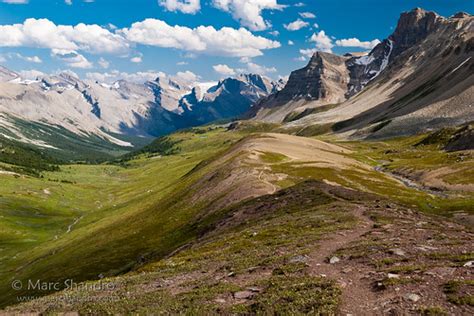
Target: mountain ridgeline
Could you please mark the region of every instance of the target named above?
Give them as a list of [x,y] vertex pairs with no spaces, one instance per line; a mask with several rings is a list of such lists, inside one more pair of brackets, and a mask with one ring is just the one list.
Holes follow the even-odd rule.
[[0,68],[0,130],[2,134],[56,153],[71,149],[64,146],[63,141],[52,140],[50,136],[54,133],[59,138],[76,144],[74,151],[78,153],[90,150],[91,146],[108,144],[106,150],[99,152],[96,157],[115,155],[131,150],[133,146],[141,146],[151,139],[181,129],[204,124],[217,120],[235,118],[248,111],[257,100],[277,91],[285,83],[281,81],[275,82],[261,75],[248,74],[222,80],[216,83],[197,83],[180,77],[160,76],[154,80],[141,84],[120,80],[110,85],[90,80],[83,81],[72,73],[64,72],[56,75],[39,77],[34,80],[25,80],[19,75],[5,68]]
[[383,138],[413,134],[454,125],[460,125],[474,121],[474,108],[472,104],[474,92],[474,18],[466,13],[459,13],[447,19],[434,13],[417,8],[409,12],[402,13],[395,31],[365,55],[349,54],[342,56],[321,52],[315,53],[307,66],[292,73],[284,89],[261,100],[251,110],[250,115],[254,119],[277,123],[291,121],[291,126],[329,125],[333,131],[357,138]]
[[448,18],[417,8],[411,11],[402,13],[394,32],[367,53],[349,53],[342,56],[324,52],[316,52],[305,67],[292,72],[288,80],[272,81],[264,76],[248,74],[222,80],[216,83],[201,83],[178,77],[160,75],[156,79],[140,84],[122,80],[109,84],[88,80],[82,81],[73,74],[65,73],[28,80],[5,68],[0,68],[0,134],[40,147],[56,155],[72,151],[74,157],[88,159],[86,152],[93,151],[98,160],[129,152],[150,142],[152,138],[168,134],[178,130],[217,121],[244,117],[271,123],[285,124],[285,128],[341,133],[350,138],[387,138],[464,125],[474,121],[474,108],[472,104],[474,92],[474,18],[468,13],[458,13]]

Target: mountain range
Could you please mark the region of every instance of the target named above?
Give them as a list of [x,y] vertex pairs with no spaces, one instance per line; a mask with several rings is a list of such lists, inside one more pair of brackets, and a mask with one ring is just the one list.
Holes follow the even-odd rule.
[[0,133],[6,138],[15,138],[28,143],[51,149],[61,143],[51,140],[51,132],[61,138],[74,138],[82,143],[100,142],[126,150],[149,139],[184,128],[204,124],[212,121],[236,117],[247,111],[260,98],[275,92],[285,84],[281,81],[275,83],[263,76],[252,74],[246,74],[231,78],[224,79],[216,83],[197,83],[177,77],[162,76],[142,84],[119,80],[110,85],[91,80],[83,81],[73,73],[63,72],[56,75],[39,77],[34,80],[25,80],[14,72],[2,67],[0,71]]
[[349,54],[340,56],[329,53],[316,52],[307,66],[292,73],[285,88],[263,99],[250,111],[253,119],[279,123],[291,121],[290,126],[329,125],[332,131],[359,138],[384,138],[403,135],[410,135],[428,130],[467,123],[474,120],[474,107],[472,103],[474,92],[474,19],[471,15],[461,12],[449,18],[442,17],[433,12],[417,8],[411,11],[402,13],[395,31],[364,56]]
[[182,78],[164,75],[141,84],[119,80],[111,85],[91,80],[83,81],[73,74],[65,72],[56,75],[39,77],[34,80],[23,80],[17,73],[0,67],[0,133],[5,137],[15,138],[45,148],[61,147],[62,141],[56,142],[53,134],[67,142],[72,138],[80,149],[95,147],[97,152],[106,155],[100,148],[106,146],[108,154],[112,150],[128,151],[131,147],[145,144],[149,139],[181,129],[224,119],[243,117],[261,121],[284,124],[290,129],[318,126],[324,131],[331,131],[357,138],[382,138],[412,134],[453,125],[460,125],[474,121],[474,108],[471,101],[474,93],[474,58],[473,17],[466,13],[459,13],[447,19],[434,13],[418,8],[401,14],[396,30],[368,53],[349,53],[342,56],[324,52],[316,52],[305,67],[291,73],[287,82],[282,79],[276,82],[260,75],[248,74],[222,80],[216,83],[196,83]]
[[368,52],[339,55],[316,51],[305,68],[293,71],[288,80],[274,81],[252,73],[211,83],[193,82],[180,77],[162,75],[143,84],[120,80],[111,84],[81,79],[69,72],[26,80],[11,70],[0,68],[0,315],[38,314],[113,315],[413,315],[474,315],[474,284],[472,280],[474,232],[474,62],[473,17],[463,12],[448,18],[418,8],[402,14],[395,32]]

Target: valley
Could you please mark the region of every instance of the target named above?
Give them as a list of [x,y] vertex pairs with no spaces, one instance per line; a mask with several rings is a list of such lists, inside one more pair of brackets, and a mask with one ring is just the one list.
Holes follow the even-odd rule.
[[[462,185],[465,170],[470,170],[474,163],[471,154],[448,153],[438,149],[438,145],[414,146],[427,135],[382,142],[348,142],[325,136],[310,138],[281,134],[281,127],[260,123],[244,122],[232,129],[212,125],[170,135],[168,144],[176,149],[162,153],[142,153],[126,161],[93,165],[60,165],[60,171],[44,172],[42,178],[2,174],[2,229],[6,238],[2,238],[2,284],[8,284],[14,279],[62,280],[66,276],[77,282],[102,278],[118,286],[106,296],[119,298],[120,304],[100,298],[105,294],[70,290],[42,298],[9,310],[53,312],[88,309],[117,313],[140,312],[140,308],[159,308],[152,302],[159,301],[162,312],[174,312],[173,306],[185,307],[191,312],[243,311],[247,308],[269,308],[268,300],[290,285],[296,303],[280,307],[302,312],[305,304],[298,295],[305,295],[299,284],[320,289],[314,298],[319,311],[335,311],[348,296],[330,276],[341,277],[345,268],[360,267],[372,276],[358,285],[374,299],[360,304],[374,304],[380,297],[371,290],[370,280],[383,275],[385,270],[396,271],[403,268],[413,260],[424,268],[410,268],[398,281],[405,292],[425,281],[424,272],[436,267],[460,264],[461,268],[449,268],[462,274],[469,271],[461,265],[473,259],[467,243],[473,239],[462,225],[472,222],[474,194],[471,189],[460,186],[439,189],[443,196],[406,186],[398,179],[375,169],[380,163],[392,173],[416,174],[448,168],[462,157],[463,161],[441,178],[453,185]],[[457,235],[456,250],[449,249],[451,256],[435,259],[410,257],[398,262],[388,254],[380,258],[380,251],[362,260],[342,253],[349,251],[370,251],[386,234],[398,242],[383,244],[384,249],[402,247],[406,252],[425,237],[405,235],[391,228],[395,223],[412,230],[419,225],[426,225],[433,234],[445,234],[438,225],[450,225]],[[14,291],[8,286],[2,289],[2,304],[10,304],[20,295],[41,296],[46,292]],[[426,256],[446,252],[443,239],[431,239]],[[323,261],[335,255],[342,259],[342,267],[336,271]],[[462,311],[467,307],[436,299],[435,304]],[[358,235],[333,244],[330,238],[341,235]],[[417,283],[405,282],[414,272],[422,277]],[[443,293],[442,284],[425,295],[432,301],[432,292]],[[394,296],[391,284],[382,294],[385,298]],[[375,261],[387,261],[386,266],[371,267]],[[62,295],[71,298],[59,304],[56,299]],[[85,296],[93,301],[83,304],[79,298]],[[451,281],[445,276],[436,282]],[[465,253],[458,260],[454,253]],[[319,246],[328,251],[319,254]],[[248,295],[248,287],[257,289]],[[236,298],[243,290],[245,298]],[[420,186],[431,185],[419,181]]]
[[[474,315],[474,57],[474,16],[458,9],[472,5],[431,1],[445,16],[419,7],[407,10],[404,2],[335,9],[333,2],[223,1],[197,1],[155,1],[161,19],[146,5],[123,9],[119,1],[108,11],[119,23],[104,23],[99,1],[59,1],[48,5],[59,10],[79,12],[98,24],[58,24],[36,14],[33,1],[0,1],[0,11],[6,9],[17,24],[0,24],[0,222],[0,315],[346,315]],[[331,7],[329,21],[324,21],[318,8]],[[24,63],[33,63],[48,71],[28,70]],[[346,10],[357,16],[357,23],[347,22]],[[351,32],[362,32],[368,41],[351,36]],[[281,19],[273,26],[268,19]],[[34,16],[23,19],[23,11]],[[198,25],[203,17],[208,25]]]

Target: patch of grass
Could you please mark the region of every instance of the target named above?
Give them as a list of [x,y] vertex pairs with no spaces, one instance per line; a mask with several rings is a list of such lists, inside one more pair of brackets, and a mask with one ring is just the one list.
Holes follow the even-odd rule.
[[243,133],[250,134],[257,133],[272,132],[276,130],[281,127],[280,124],[262,122],[258,121],[238,121],[231,124],[229,128],[232,131],[238,131]]
[[[44,295],[49,293],[25,293],[13,292],[8,281],[14,268],[16,278],[22,280],[41,278],[47,281],[61,280],[65,277],[80,281],[98,278],[99,274],[110,276],[128,271],[148,260],[162,256],[196,237],[199,232],[192,225],[197,211],[204,206],[186,204],[184,196],[194,194],[186,189],[206,172],[206,168],[190,173],[196,165],[222,151],[244,136],[240,133],[225,133],[220,129],[207,132],[203,140],[202,134],[186,133],[170,135],[171,141],[181,140],[181,152],[159,158],[140,157],[131,161],[126,168],[114,165],[64,165],[60,172],[44,172],[44,179],[25,178],[17,179],[11,176],[1,175],[2,183],[0,187],[0,233],[8,237],[0,240],[2,251],[0,270],[0,305],[11,303],[17,295]],[[52,266],[64,268],[51,270]]]
[[379,269],[393,264],[400,261],[398,260],[400,259],[392,258],[385,258],[378,260],[373,263],[376,268]]
[[414,283],[418,282],[419,280],[415,278],[402,277],[396,278],[387,278],[389,277],[385,278],[380,281],[383,285],[386,289],[387,288],[399,285]]
[[474,296],[471,294],[474,289],[474,280],[453,280],[448,282],[443,285],[443,291],[447,296],[447,300],[452,303],[458,305],[465,305],[474,306]]
[[285,156],[285,155],[277,153],[267,152],[260,154],[260,159],[265,163],[270,164],[279,163],[283,162],[289,158]]
[[313,108],[306,108],[305,110],[296,112],[292,112],[285,116],[283,120],[284,123],[286,123],[298,120],[304,117],[309,115],[314,114],[325,112],[335,108],[340,104],[326,104],[328,105],[324,105]]
[[313,125],[307,126],[300,130],[295,134],[298,136],[311,137],[320,135],[328,133],[331,131],[331,124],[325,124],[323,125]]
[[[136,311],[141,307],[164,313],[182,312],[212,314],[237,312],[250,313],[275,308],[272,301],[278,294],[286,299],[277,302],[279,310],[303,314],[334,311],[338,303],[339,289],[330,281],[307,276],[304,262],[291,262],[297,256],[303,256],[313,250],[315,245],[326,234],[351,228],[357,223],[356,219],[345,211],[349,202],[339,201],[324,192],[324,185],[313,182],[302,183],[278,193],[249,200],[216,214],[210,214],[208,219],[201,219],[195,228],[199,231],[217,223],[216,231],[205,236],[195,244],[170,257],[145,265],[135,272],[131,272],[120,277],[106,279],[120,285],[109,295],[121,297],[120,302],[106,302],[98,300],[94,306],[94,310],[125,314]],[[263,288],[263,292],[256,293],[254,298],[247,304],[234,305],[229,303],[232,293],[256,285]],[[101,293],[72,291],[71,296],[86,295],[92,299],[97,298]],[[79,301],[67,305],[68,309],[84,311],[86,306]],[[245,219],[228,221],[234,213],[243,211],[248,215]],[[57,312],[66,308],[56,305],[49,312]],[[171,295],[166,285],[172,285],[177,294]],[[272,276],[261,271],[282,271]],[[215,299],[225,299],[226,304],[218,304]],[[241,279],[251,282],[244,286]],[[54,296],[43,298],[54,300]]]
[[451,261],[459,265],[460,265],[468,261],[474,260],[474,253],[456,254],[451,253],[447,253],[433,252],[435,253],[430,253],[426,255],[429,258],[433,260],[444,260]]
[[245,307],[246,313],[253,314],[269,314],[292,315],[332,315],[336,313],[337,308],[341,291],[334,282],[323,278],[307,277],[298,277],[274,276],[269,280],[264,282],[265,288],[265,292],[257,296],[254,303]]
[[[437,145],[431,144],[416,146],[426,138],[428,134],[422,134],[408,137],[403,137],[382,141],[369,141],[365,142],[355,141],[344,141],[339,144],[354,150],[350,156],[360,161],[373,166],[380,166],[393,173],[398,173],[416,180],[422,173],[444,168],[452,171],[442,176],[449,184],[472,184],[472,176],[470,171],[474,169],[474,161],[473,156],[464,152],[449,153],[439,149]],[[445,192],[447,197],[431,195],[423,191],[405,187],[401,190],[392,183],[391,187],[385,186],[387,179],[383,180],[381,176],[383,191],[372,186],[368,187],[383,196],[387,196],[401,203],[412,207],[416,205],[422,211],[439,215],[449,216],[458,210],[474,214],[474,194],[470,192]]]
[[448,311],[447,313],[446,310],[441,307],[437,306],[433,306],[425,307],[425,306],[419,308],[419,313],[424,316],[441,316],[448,315]]
[[[152,157],[157,154],[164,156],[169,156],[178,154],[181,150],[181,148],[177,146],[182,140],[168,137],[164,136],[157,139],[148,145],[140,149],[140,150],[129,153],[115,160],[114,162],[122,163],[130,160],[135,159],[140,155],[145,154],[149,156],[147,157]],[[195,133],[195,132],[194,129],[190,131]],[[196,133],[197,134],[204,134],[202,133]]]

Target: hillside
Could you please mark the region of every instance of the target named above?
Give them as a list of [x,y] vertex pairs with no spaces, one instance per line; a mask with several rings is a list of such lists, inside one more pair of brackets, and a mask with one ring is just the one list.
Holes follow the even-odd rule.
[[[32,278],[62,282],[67,277],[77,282],[105,277],[116,286],[106,297],[120,297],[112,303],[100,299],[104,293],[75,290],[31,302],[8,310],[50,312],[96,310],[116,313],[141,312],[157,307],[154,302],[159,301],[162,312],[171,312],[185,308],[190,312],[246,311],[271,308],[268,301],[288,287],[295,303],[282,302],[278,309],[298,312],[344,310],[348,299],[363,300],[344,291],[344,270],[359,267],[361,295],[372,293],[367,303],[379,308],[380,297],[403,297],[414,292],[422,297],[423,306],[439,306],[461,312],[469,310],[469,305],[453,303],[442,298],[443,286],[468,272],[468,268],[456,268],[456,277],[447,275],[437,280],[436,287],[417,287],[432,277],[428,273],[438,265],[446,266],[453,262],[462,265],[472,259],[468,242],[473,239],[466,229],[445,219],[424,215],[420,211],[452,216],[465,222],[472,214],[473,189],[463,185],[473,162],[472,157],[461,154],[448,154],[431,145],[414,147],[421,137],[388,143],[370,144],[355,142],[333,144],[319,140],[283,134],[257,132],[273,128],[249,123],[232,130],[210,127],[174,134],[168,137],[180,149],[163,156],[158,153],[143,154],[128,162],[126,166],[102,165],[62,166],[60,171],[43,173],[44,179],[25,178],[20,182],[8,175],[2,175],[4,183],[1,194],[6,204],[4,229],[15,233],[15,239],[1,245],[7,253],[15,251],[16,257],[3,257],[1,278],[26,280]],[[458,241],[456,248],[445,248],[440,238],[426,245],[426,256],[410,250],[428,237],[424,235],[392,235],[402,232],[390,225],[412,230],[416,223],[423,223],[432,235],[447,234],[436,228],[451,225]],[[410,177],[408,166],[413,174],[444,169],[442,179],[453,185],[436,193],[421,181],[409,185],[395,173],[404,171],[404,177]],[[15,205],[27,200],[34,205],[38,216],[29,221],[50,223],[42,233],[15,224],[21,215],[15,212]],[[44,295],[49,291],[14,291],[2,288],[2,305],[10,304],[18,297]],[[400,280],[382,281],[386,288],[372,292],[372,282],[385,279],[386,271],[399,275]],[[403,248],[407,259],[399,262],[389,253],[391,248]],[[336,266],[324,264],[324,260],[335,255],[343,261]],[[397,243],[381,243],[379,248],[363,248],[391,238],[399,238]],[[420,305],[408,300],[406,306],[394,303],[393,308],[415,308]],[[58,305],[55,298],[65,294],[73,299]],[[350,252],[368,251],[369,257],[350,257]],[[56,200],[64,206],[60,214],[51,207]],[[73,298],[85,295],[95,302],[85,303]],[[312,296],[300,302],[310,288],[318,290]],[[407,282],[414,273],[422,278],[415,283]],[[379,170],[377,161],[392,161]],[[461,155],[463,162],[448,170]],[[373,262],[385,262],[373,268]],[[341,234],[349,238],[339,241]],[[16,267],[13,275],[8,267]],[[366,281],[363,273],[371,273]],[[386,249],[386,255],[376,249]],[[398,286],[404,290],[393,291]],[[116,278],[110,277],[129,272]]]

